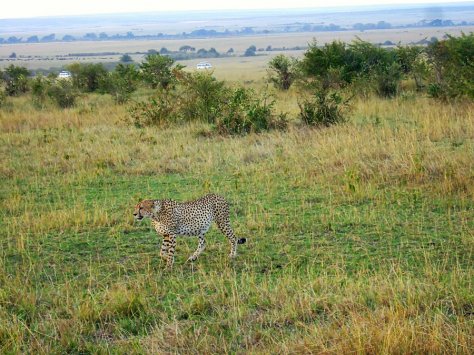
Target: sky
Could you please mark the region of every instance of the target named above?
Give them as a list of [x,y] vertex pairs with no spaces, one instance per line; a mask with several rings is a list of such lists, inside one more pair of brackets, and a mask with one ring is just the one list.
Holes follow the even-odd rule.
[[140,0],[78,0],[74,1],[62,0],[24,0],[8,1],[0,8],[0,19],[13,18],[24,18],[44,16],[54,16],[111,13],[120,13],[162,11],[210,10],[235,9],[264,9],[287,8],[309,8],[341,6],[374,5],[416,3],[440,3],[459,2],[461,1],[437,0],[334,0],[327,1],[315,0],[241,0],[237,1],[229,0],[188,0],[172,1]]

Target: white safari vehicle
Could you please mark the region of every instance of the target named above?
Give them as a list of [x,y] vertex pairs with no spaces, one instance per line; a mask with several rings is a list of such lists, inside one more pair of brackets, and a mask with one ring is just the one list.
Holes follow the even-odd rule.
[[58,78],[61,79],[68,79],[72,77],[71,73],[68,71],[62,71],[58,74]]
[[212,68],[212,65],[208,62],[201,62],[197,64],[196,68],[199,69],[208,69]]

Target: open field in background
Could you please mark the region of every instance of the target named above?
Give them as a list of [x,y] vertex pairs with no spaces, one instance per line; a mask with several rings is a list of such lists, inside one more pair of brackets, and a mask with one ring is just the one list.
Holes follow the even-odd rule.
[[448,20],[458,23],[465,21],[471,21],[474,17],[474,2],[463,1],[458,3],[448,2],[437,4],[403,4],[395,5],[331,7],[330,5],[320,8],[235,10],[164,12],[149,11],[142,13],[105,14],[15,19],[0,19],[0,33],[6,37],[12,36],[23,37],[34,35],[42,36],[54,33],[60,38],[67,34],[77,36],[81,36],[88,32],[105,32],[110,35],[118,34],[124,34],[130,31],[137,35],[154,35],[158,33],[178,34],[204,28],[222,32],[226,30],[234,31],[246,27],[251,27],[259,33],[265,30],[274,31],[290,31],[303,24],[315,25],[326,24],[334,24],[348,28],[357,23],[376,23],[383,20],[394,26],[406,26],[437,19]]
[[[358,37],[364,40],[374,43],[382,43],[388,40],[397,43],[406,44],[435,36],[441,39],[445,34],[460,35],[462,31],[466,33],[474,31],[474,27],[464,27],[425,28],[407,29],[402,30],[397,29],[366,31],[323,32],[317,33],[313,32],[289,34],[275,34],[263,36],[255,36],[203,39],[161,40],[105,41],[64,42],[17,44],[0,45],[0,69],[12,64],[24,66],[32,70],[39,69],[60,68],[74,62],[117,62],[123,53],[145,52],[151,49],[159,50],[163,47],[175,51],[184,45],[191,45],[197,49],[202,48],[208,49],[214,47],[219,53],[225,53],[230,47],[235,50],[236,57],[217,59],[210,59],[217,69],[220,62],[231,63],[238,63],[247,59],[240,57],[250,45],[254,45],[258,48],[265,48],[269,45],[280,48],[284,47],[291,48],[297,46],[304,47],[315,38],[321,45],[336,39],[343,41],[350,42]],[[56,57],[76,53],[103,53],[105,52],[117,52],[122,54],[116,55],[102,55],[87,57],[78,57],[64,58],[60,60]],[[257,52],[265,57],[259,60],[267,62],[279,52]],[[18,58],[14,60],[8,60],[8,56],[13,52],[19,56],[30,56],[33,58]],[[133,60],[140,63],[143,59],[143,55],[132,55]],[[198,60],[181,62],[185,65],[194,67]],[[302,55],[303,51],[290,53],[286,51],[283,53],[297,56]],[[240,70],[245,70],[247,66],[243,66]]]
[[[410,93],[394,99],[354,99],[348,124],[322,129],[308,129],[297,121],[297,91],[277,94],[277,107],[291,113],[290,130],[230,138],[209,135],[209,126],[195,123],[179,127],[138,129],[125,123],[126,107],[114,105],[109,95],[85,95],[75,109],[60,110],[50,107],[37,111],[28,97],[11,99],[11,105],[0,110],[0,203],[0,352],[63,353],[81,352],[154,353],[372,353],[429,353],[470,354],[474,348],[474,104],[467,102],[443,103]],[[138,199],[168,197],[183,200],[199,197],[209,191],[220,193],[232,201],[232,222],[238,235],[248,237],[248,243],[239,247],[237,261],[227,261],[228,243],[214,228],[209,232],[207,249],[193,266],[184,262],[197,246],[194,238],[179,238],[174,271],[166,273],[159,258],[159,241],[148,222],[134,223],[131,212]],[[216,60],[216,76],[264,89],[259,75],[264,73],[264,57]]]

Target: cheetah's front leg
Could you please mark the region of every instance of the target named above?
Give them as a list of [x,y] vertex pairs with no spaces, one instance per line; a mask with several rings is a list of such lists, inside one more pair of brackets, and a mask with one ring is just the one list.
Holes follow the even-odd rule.
[[170,237],[169,235],[165,235],[164,234],[163,239],[160,252],[160,257],[166,259],[167,259],[169,249],[170,245]]
[[195,261],[204,250],[206,245],[205,239],[204,238],[204,234],[200,235],[199,236],[199,241],[198,246],[196,250],[187,260],[192,262]]
[[173,265],[174,261],[174,254],[176,246],[176,235],[169,235],[169,246],[168,250],[166,267],[169,269],[171,269]]

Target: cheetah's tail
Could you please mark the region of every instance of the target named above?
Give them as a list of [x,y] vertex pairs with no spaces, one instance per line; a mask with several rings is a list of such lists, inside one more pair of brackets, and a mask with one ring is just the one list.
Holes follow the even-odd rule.
[[246,243],[247,239],[245,238],[240,238],[239,240],[238,238],[237,244],[242,244]]

